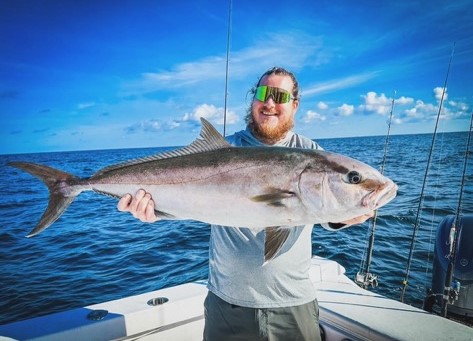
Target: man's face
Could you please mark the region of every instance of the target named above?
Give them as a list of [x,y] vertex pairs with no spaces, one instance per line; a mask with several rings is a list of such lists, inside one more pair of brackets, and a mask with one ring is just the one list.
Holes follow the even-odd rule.
[[[294,124],[294,117],[300,101],[291,99],[288,103],[279,104],[275,102],[272,96],[264,102],[254,98],[252,103],[251,110],[253,124],[252,127],[253,131],[257,137],[267,143],[273,144],[285,137],[288,131],[291,130]],[[292,95],[293,87],[292,79],[288,76],[271,74],[262,78],[259,85],[265,85],[286,90]]]

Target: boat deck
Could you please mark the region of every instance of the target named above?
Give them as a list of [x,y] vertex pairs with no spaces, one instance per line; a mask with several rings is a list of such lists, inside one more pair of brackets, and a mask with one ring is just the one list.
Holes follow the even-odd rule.
[[350,340],[473,340],[473,329],[441,317],[429,313],[417,308],[382,296],[363,289],[358,286],[345,275],[345,269],[336,262],[314,256],[312,260],[311,276],[318,291],[318,299],[320,307],[320,317],[327,336],[327,340],[342,340],[333,334],[349,335]]
[[[204,322],[203,302],[207,293],[205,282],[194,282],[116,300],[0,326],[0,340],[132,340],[201,340]],[[321,324],[327,340],[446,340],[473,340],[473,329],[449,320],[428,313],[422,310],[370,292],[359,287],[344,275],[345,269],[336,262],[314,256],[310,275],[318,291]],[[149,305],[150,299],[162,304]],[[101,316],[102,312],[107,312],[105,316]],[[91,316],[97,319],[87,319]]]

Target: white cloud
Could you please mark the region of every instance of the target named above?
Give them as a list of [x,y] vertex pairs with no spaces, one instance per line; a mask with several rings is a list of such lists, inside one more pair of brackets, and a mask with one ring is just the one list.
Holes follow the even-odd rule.
[[96,105],[95,102],[84,102],[86,103],[81,103],[77,106],[79,110],[87,109],[88,108],[92,107]]
[[182,121],[191,121],[189,120],[198,121],[201,117],[208,120],[213,119],[213,118],[223,116],[223,110],[218,108],[213,105],[206,104],[202,104],[194,109],[191,113],[187,113],[183,116]]
[[[331,109],[325,101],[319,101],[316,105],[317,110],[313,111],[309,110],[301,120],[306,123],[318,120],[321,121],[339,121],[345,117],[361,114],[376,114],[385,116],[390,113],[393,99],[388,97],[383,93],[378,93],[374,91],[370,91],[361,96],[362,102],[360,105],[345,103]],[[438,103],[429,103],[422,100],[406,96],[402,96],[394,99],[393,123],[397,124],[421,122],[430,122],[435,118],[438,112]],[[449,120],[457,118],[466,117],[467,113],[471,106],[463,101],[451,101],[444,103],[440,118],[443,120]],[[433,91],[437,99],[443,90],[442,88],[437,88]],[[328,117],[320,113],[326,114],[331,113]]]
[[[156,119],[142,120],[125,128],[127,133],[146,132],[150,132],[167,131],[183,127],[183,123],[190,122],[200,124],[200,119],[201,117],[206,119],[212,123],[223,125],[224,123],[224,109],[220,107],[220,108],[210,104],[201,104],[193,109],[192,111],[185,114],[179,118],[163,120]],[[233,111],[227,111],[227,115],[226,124],[233,124],[239,121],[238,115]]]
[[157,120],[144,120],[137,123],[126,128],[127,133],[144,132],[156,132],[161,130],[162,126],[161,122]]
[[414,103],[414,99],[413,98],[401,96],[400,98],[395,99],[395,104],[402,105],[406,105]]
[[353,114],[354,112],[354,107],[353,105],[344,104],[336,109],[338,110],[337,111],[340,115],[345,116],[349,116]]
[[426,103],[421,100],[416,100],[414,107],[407,108],[402,111],[397,118],[395,122],[399,123],[403,123],[424,121],[437,114],[438,108],[430,103]]
[[364,98],[364,104],[360,105],[360,110],[368,112],[373,112],[382,115],[387,115],[390,111],[391,105],[391,101],[383,92],[380,96],[375,92],[371,91],[366,94],[361,96]]
[[465,112],[469,111],[470,107],[469,104],[463,102],[455,101],[449,101],[448,104],[452,107],[459,110],[460,111]]
[[[394,117],[393,122],[398,124],[420,122],[425,122],[434,120],[438,113],[439,107],[438,101],[441,99],[443,88],[437,87],[433,90],[437,103],[432,104],[419,99],[417,100],[411,97],[407,97],[403,96],[396,99],[393,113]],[[372,91],[362,96],[364,103],[359,106],[359,110],[366,113],[376,113],[382,115],[390,114],[392,100],[383,94],[378,95],[376,92]],[[465,116],[466,111],[469,109],[469,105],[463,102],[451,101],[443,103],[440,119],[444,120],[448,120]],[[446,93],[444,99],[447,98]]]
[[[437,87],[433,89],[434,95],[436,100],[439,101],[442,99],[443,91],[444,93],[444,88],[442,87]],[[447,88],[445,88],[445,94],[443,99],[446,101],[448,97],[447,94]]]
[[[327,62],[330,54],[327,49],[323,49],[322,41],[320,37],[307,35],[301,32],[293,32],[291,33],[274,33],[260,37],[251,47],[231,52],[230,76],[233,81],[245,79],[250,75],[259,74],[265,69],[275,65],[279,65],[283,60],[286,67],[293,70],[300,69],[302,65],[307,66],[308,64],[317,66]],[[143,72],[140,78],[124,84],[126,94],[140,94],[166,89],[175,89],[202,84],[209,84],[209,81],[220,81],[225,79],[226,60],[225,53],[220,55],[210,56],[194,61],[177,64],[168,70],[163,70],[156,72]]]
[[179,88],[185,86],[190,86],[203,81],[203,80],[216,79],[223,79],[225,76],[225,59],[218,57],[210,57],[194,62],[188,62],[177,65],[171,70],[151,73],[152,72],[142,73],[142,79],[132,84],[142,89],[144,92],[153,91],[166,88]]
[[[185,122],[186,121],[195,121],[200,123],[200,119],[201,117],[213,122],[220,124],[224,124],[224,108],[217,108],[216,106],[207,104],[202,104],[198,106],[190,113],[185,113],[181,120]],[[227,124],[233,124],[238,121],[238,117],[235,112],[231,111],[227,111]]]
[[328,109],[329,106],[325,103],[321,101],[317,104],[317,108],[321,110],[325,110]]
[[361,84],[371,79],[376,76],[376,72],[370,72],[346,77],[341,79],[337,79],[322,83],[316,84],[311,86],[307,89],[301,91],[301,95],[307,97],[314,95],[338,90],[351,87],[356,85]]
[[322,39],[316,36],[312,36],[299,31],[297,32],[273,33],[260,36],[258,41],[254,42],[252,46],[241,50],[232,52],[231,57],[231,69],[237,71],[235,76],[252,74],[260,74],[262,69],[281,64],[284,60],[284,65],[292,69],[298,69],[303,65],[307,66],[309,64],[316,66],[326,63],[328,59],[327,54],[329,53],[323,47]]
[[303,120],[304,123],[308,123],[314,121],[325,121],[327,117],[317,112],[310,110],[308,111],[307,111],[302,120]]

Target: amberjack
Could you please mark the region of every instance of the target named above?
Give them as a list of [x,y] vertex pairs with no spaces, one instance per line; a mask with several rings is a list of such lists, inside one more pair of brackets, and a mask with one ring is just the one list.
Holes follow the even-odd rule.
[[268,261],[274,258],[288,237],[289,229],[294,226],[333,222],[342,222],[380,208],[396,196],[397,186],[394,182],[366,164],[343,155],[320,150],[279,147],[232,147],[207,120],[203,119],[200,136],[191,144],[183,148],[103,168],[88,178],[79,178],[71,174],[43,165],[25,162],[10,162],[9,165],[23,170],[45,182],[50,194],[48,206],[38,223],[27,236],[31,237],[43,231],[57,220],[82,191],[94,191],[98,193],[119,198],[128,193],[135,194],[140,188],[150,193],[156,204],[156,215],[163,219],[195,220],[211,224],[265,230],[265,240],[264,260]]

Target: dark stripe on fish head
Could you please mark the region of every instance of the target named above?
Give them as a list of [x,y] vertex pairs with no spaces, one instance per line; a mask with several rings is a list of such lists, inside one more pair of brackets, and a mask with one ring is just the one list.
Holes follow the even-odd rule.
[[321,162],[322,165],[325,165],[327,170],[331,170],[337,173],[342,174],[347,174],[350,170],[344,165],[330,157],[328,157],[336,154],[332,154],[324,153],[325,154],[319,153],[319,158]]

